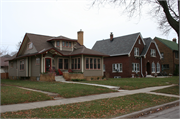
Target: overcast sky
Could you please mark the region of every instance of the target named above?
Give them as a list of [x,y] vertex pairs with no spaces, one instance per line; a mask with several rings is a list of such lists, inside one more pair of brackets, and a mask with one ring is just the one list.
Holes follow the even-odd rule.
[[155,36],[171,40],[177,37],[176,33],[172,30],[168,36],[162,35],[162,32],[157,29],[157,25],[156,20],[146,14],[147,7],[142,14],[141,18],[133,18],[129,19],[118,7],[110,6],[106,5],[105,7],[91,7],[92,1],[94,0],[32,0],[1,0],[0,4],[1,6],[1,30],[1,39],[0,46],[1,48],[8,47],[9,52],[16,51],[16,45],[18,42],[23,40],[25,33],[31,33],[45,35],[54,36],[58,36],[62,35],[73,39],[77,39],[77,33],[81,28],[84,32],[84,45],[88,48],[92,48],[96,41],[99,40],[106,39],[110,37],[110,32],[113,32],[114,36],[115,37],[140,32],[143,38],[149,37],[154,38]]

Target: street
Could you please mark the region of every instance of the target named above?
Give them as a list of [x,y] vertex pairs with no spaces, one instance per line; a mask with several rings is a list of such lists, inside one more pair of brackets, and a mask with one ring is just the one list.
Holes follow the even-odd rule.
[[179,115],[180,111],[179,113],[180,109],[179,111],[179,106],[175,106],[177,107],[172,107],[168,109],[163,110],[155,113],[140,117],[141,118],[151,119],[156,118],[165,118],[174,119],[178,118],[179,119],[180,117],[180,113]]

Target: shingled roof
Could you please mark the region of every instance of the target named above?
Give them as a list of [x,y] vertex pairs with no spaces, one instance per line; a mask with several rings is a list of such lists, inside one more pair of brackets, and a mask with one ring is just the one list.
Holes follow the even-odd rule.
[[156,39],[163,43],[164,44],[172,50],[178,51],[178,44],[172,41],[164,39],[157,37],[153,38]]
[[[52,50],[54,50],[60,54],[64,56],[80,55],[82,54],[86,55],[103,56],[108,56],[108,55],[95,51],[92,50],[87,48],[83,45],[81,45],[76,41],[78,40],[68,38],[63,36],[54,37],[50,36],[40,35],[38,34],[26,33],[25,37],[27,36],[31,42],[32,42],[35,47],[37,51],[37,52],[25,54],[20,56],[15,57],[9,60],[12,60],[24,57],[29,56],[35,55],[42,54],[47,51]],[[52,40],[54,39],[69,40],[77,42],[77,43],[73,51],[66,51],[58,50],[60,49],[54,47],[50,42],[47,42]],[[23,44],[24,43],[20,44],[23,45]]]
[[149,38],[145,38],[143,39],[146,45],[145,45],[143,50],[141,54],[141,56],[144,56],[147,52],[152,41],[152,38],[148,37]]
[[101,52],[108,55],[112,56],[119,55],[128,55],[131,51],[135,43],[135,42],[137,39],[141,34],[139,33],[135,33],[133,34],[127,35],[113,38],[112,42],[110,39],[102,40],[96,42],[92,49],[96,51]]

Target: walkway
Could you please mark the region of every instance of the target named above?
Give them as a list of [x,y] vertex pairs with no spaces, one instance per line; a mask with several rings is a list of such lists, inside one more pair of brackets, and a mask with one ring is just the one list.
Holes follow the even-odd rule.
[[[49,106],[53,106],[67,104],[83,102],[87,101],[91,101],[101,99],[117,97],[122,96],[135,94],[140,93],[149,93],[149,92],[154,90],[170,87],[175,85],[169,85],[167,86],[162,86],[150,87],[141,89],[133,90],[125,90],[123,91],[119,90],[119,92],[110,93],[102,94],[92,95],[88,96],[84,96],[80,97],[70,98],[55,100],[44,101],[28,103],[18,104],[7,105],[1,106],[1,110],[0,113],[16,111],[21,110],[27,110],[32,109],[45,107]],[[179,97],[180,99],[180,96],[176,96]]]
[[108,88],[114,90],[119,90],[120,87],[116,86],[103,85],[99,84],[85,83],[80,82],[66,81],[61,81],[59,82],[67,83],[71,83],[80,84],[87,85],[96,86]]

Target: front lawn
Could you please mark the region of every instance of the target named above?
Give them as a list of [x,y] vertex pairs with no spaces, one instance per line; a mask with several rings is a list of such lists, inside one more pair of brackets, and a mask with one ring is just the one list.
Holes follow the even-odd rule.
[[116,91],[101,87],[92,86],[77,84],[73,84],[57,82],[39,82],[35,81],[21,80],[14,80],[6,79],[2,79],[1,82],[3,84],[7,84],[20,86],[29,88],[42,90],[45,91],[57,93],[62,97],[68,98],[82,96],[96,94],[107,93],[112,92],[116,92]]
[[130,90],[138,89],[147,87],[160,86],[174,84],[178,84],[179,82],[179,77],[175,76],[167,78],[127,78],[111,79],[107,80],[91,81],[84,81],[82,82],[90,83],[101,84],[115,86],[120,86],[121,89]]
[[53,99],[53,98],[45,94],[37,92],[31,91],[26,90],[22,89],[12,86],[1,86],[1,105],[11,104],[24,103],[37,101],[41,101]]
[[146,108],[151,107],[162,104],[177,100],[179,98],[161,96],[157,95],[140,93],[140,94],[129,95],[120,97],[104,99],[86,102],[78,103],[63,105],[47,107],[29,110],[28,110],[13,112],[2,113],[1,116],[3,118],[109,118],[114,117],[141,110]]
[[165,93],[170,94],[179,95],[179,84],[178,86],[174,86],[166,88],[153,91],[154,92],[161,93]]

